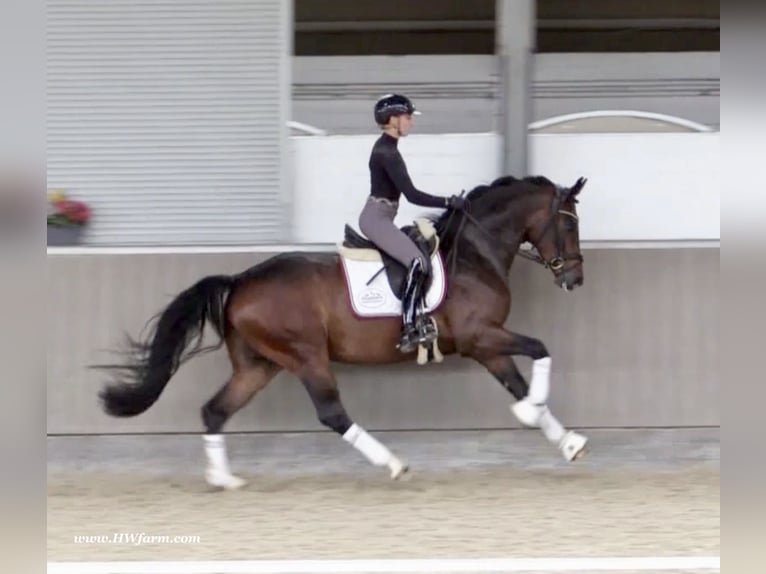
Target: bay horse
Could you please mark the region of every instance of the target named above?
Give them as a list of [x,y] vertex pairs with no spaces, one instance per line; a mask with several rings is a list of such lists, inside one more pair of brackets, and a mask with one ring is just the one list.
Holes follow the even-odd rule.
[[[305,387],[321,424],[338,434],[376,466],[388,467],[392,479],[400,478],[409,467],[350,417],[342,402],[330,362],[357,364],[390,364],[414,359],[414,353],[402,354],[396,347],[401,327],[401,316],[362,321],[352,311],[340,253],[284,252],[235,275],[206,276],[179,294],[165,309],[147,322],[154,324],[143,341],[129,340],[127,363],[95,367],[116,370],[118,376],[98,393],[107,414],[122,417],[138,415],[152,406],[181,364],[199,354],[225,346],[233,369],[231,377],[201,408],[209,485],[230,490],[242,486],[244,481],[231,473],[221,428],[283,369],[297,377]],[[508,278],[515,255],[522,254],[549,268],[557,285],[568,291],[583,285],[583,258],[580,250],[577,198],[587,180],[581,177],[572,187],[562,187],[541,176],[519,179],[507,175],[467,193],[467,207],[460,210],[448,209],[428,219],[436,232],[449,283],[444,302],[430,314],[437,327],[439,354],[457,354],[480,363],[515,399],[509,410],[527,427],[540,428],[547,440],[557,446],[567,461],[573,461],[586,451],[587,437],[564,428],[547,407],[551,359],[543,341],[507,330],[504,325],[512,307]],[[514,362],[515,354],[533,359],[531,382],[527,383]],[[210,322],[218,337],[215,346],[201,347],[205,323]],[[538,252],[534,256],[519,249],[524,242],[530,242]]]

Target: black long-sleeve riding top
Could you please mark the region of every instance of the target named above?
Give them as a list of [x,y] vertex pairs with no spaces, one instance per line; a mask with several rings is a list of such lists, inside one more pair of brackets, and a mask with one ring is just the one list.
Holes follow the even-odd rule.
[[398,139],[385,133],[374,143],[369,161],[369,165],[371,177],[371,195],[375,197],[384,198],[397,203],[402,193],[410,203],[423,207],[434,207],[443,208],[447,206],[448,199],[444,197],[434,196],[416,189],[412,182],[403,159],[397,147]]

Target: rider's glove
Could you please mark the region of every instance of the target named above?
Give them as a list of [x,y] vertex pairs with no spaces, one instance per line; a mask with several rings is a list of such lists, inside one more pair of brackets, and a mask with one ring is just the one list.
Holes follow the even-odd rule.
[[467,203],[465,197],[454,195],[446,199],[446,206],[450,208],[457,209],[463,209]]

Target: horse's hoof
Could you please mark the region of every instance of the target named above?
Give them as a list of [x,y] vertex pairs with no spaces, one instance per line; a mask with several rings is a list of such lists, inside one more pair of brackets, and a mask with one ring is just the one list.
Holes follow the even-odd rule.
[[409,475],[409,465],[398,460],[395,460],[391,466],[391,479],[396,480],[402,480],[406,479]]
[[588,440],[586,437],[570,430],[562,440],[560,446],[561,451],[565,459],[570,462],[573,462],[585,456],[588,452],[587,444]]
[[588,455],[590,451],[588,447],[584,447],[577,453],[576,453],[573,459],[573,462],[583,458]]
[[234,475],[217,473],[206,473],[206,480],[209,485],[218,488],[226,490],[236,490],[246,485],[247,484],[245,480]]
[[405,482],[409,480],[412,476],[409,470],[409,466],[404,466],[398,473],[394,474],[392,472],[392,479],[401,482]]

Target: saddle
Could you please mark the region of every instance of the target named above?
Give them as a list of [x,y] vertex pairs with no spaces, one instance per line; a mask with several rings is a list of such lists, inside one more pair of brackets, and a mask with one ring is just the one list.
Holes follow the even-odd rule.
[[[350,259],[373,261],[380,260],[384,266],[378,273],[385,271],[390,286],[392,291],[399,300],[403,298],[407,272],[406,267],[378,248],[374,243],[357,232],[347,223],[344,228],[344,240],[340,249],[341,255]],[[428,219],[418,219],[412,224],[400,228],[415,244],[423,255],[426,262],[424,270],[426,276],[423,288],[424,294],[430,287],[433,279],[431,258],[438,252],[439,240],[433,225]],[[370,284],[377,274],[369,279]]]

